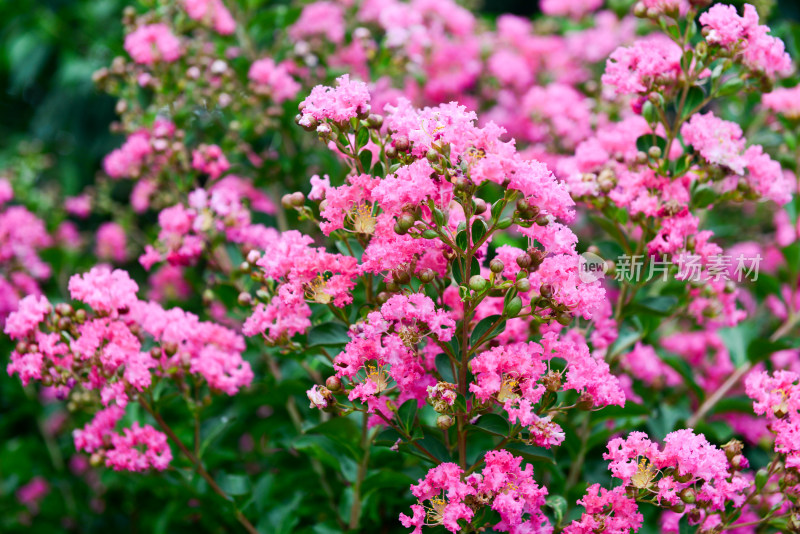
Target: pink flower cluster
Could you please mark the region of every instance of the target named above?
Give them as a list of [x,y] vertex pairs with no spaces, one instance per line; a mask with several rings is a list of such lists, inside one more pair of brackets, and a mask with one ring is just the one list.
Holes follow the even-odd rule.
[[222,35],[228,35],[233,34],[236,28],[236,24],[230,12],[225,6],[222,0],[184,0],[183,4],[188,14],[192,19],[203,22],[214,28],[216,32]]
[[254,61],[251,65],[248,73],[248,77],[253,83],[253,90],[258,94],[269,96],[274,103],[280,104],[288,100],[294,99],[300,89],[300,84],[290,75],[290,66],[287,62],[277,63],[271,58],[264,58]]
[[308,97],[300,103],[299,108],[302,114],[300,124],[304,126],[311,126],[315,121],[322,122],[329,120],[337,123],[346,122],[358,116],[366,117],[371,109],[369,104],[370,98],[369,91],[365,82],[351,81],[349,75],[346,74],[336,79],[336,87],[328,87],[320,85],[314,87]]
[[[0,205],[0,323],[15,309],[23,296],[35,296],[41,293],[39,283],[50,277],[52,269],[40,256],[41,251],[53,245],[53,237],[48,233],[43,221],[24,207],[12,205],[4,206]],[[11,199],[10,192],[6,196]]]
[[[625,405],[625,396],[616,378],[610,372],[608,365],[603,361],[590,355],[587,345],[575,337],[560,339],[551,332],[544,335],[541,345],[534,342],[514,344],[496,347],[477,355],[470,363],[471,372],[475,375],[475,382],[468,387],[483,403],[493,399],[499,402],[508,414],[510,421],[528,427],[531,441],[536,445],[548,448],[563,442],[564,434],[560,427],[547,416],[539,416],[534,409],[546,392],[555,393],[562,390],[575,390],[594,406],[602,407],[610,404]],[[559,372],[547,372],[549,361],[556,357],[567,362],[565,369]]]
[[793,68],[791,58],[785,51],[784,43],[779,39],[769,35],[769,27],[759,24],[759,18],[756,7],[745,3],[743,16],[739,16],[734,5],[716,4],[698,18],[708,42],[722,47],[734,54],[748,68],[762,73],[768,77],[773,78],[777,75],[789,75]]
[[167,25],[162,23],[157,23],[141,26],[127,35],[125,39],[124,48],[136,63],[150,66],[159,61],[172,62],[180,58],[184,54],[180,40],[175,36]]
[[621,47],[612,53],[606,64],[606,70],[602,77],[602,83],[614,87],[618,95],[647,93],[653,86],[657,78],[665,82],[674,81],[681,72],[680,63],[682,53],[680,47],[665,36],[658,34],[635,41],[632,47]]
[[217,183],[208,190],[198,188],[189,195],[187,207],[180,203],[160,211],[158,220],[160,228],[157,246],[147,245],[144,253],[138,260],[148,270],[156,263],[166,260],[169,264],[183,266],[192,264],[199,258],[215,236],[224,235],[227,240],[247,248],[264,248],[272,243],[277,232],[260,224],[254,224],[251,220],[252,213],[243,203],[243,199],[250,194],[263,211],[273,211],[272,202],[255,192],[244,180],[229,176]]
[[159,169],[168,160],[171,150],[170,144],[175,133],[175,127],[173,123],[164,119],[156,119],[151,130],[141,129],[129,136],[123,145],[106,156],[103,162],[104,171],[112,178],[139,178],[157,175]]
[[762,198],[774,201],[779,204],[785,204],[791,200],[791,186],[778,163],[765,154],[761,146],[754,145],[746,149],[741,128],[735,123],[717,118],[709,111],[705,114],[695,114],[681,129],[681,133],[687,143],[692,145],[709,164],[717,166],[733,174],[722,184],[725,191],[739,186],[738,176],[744,176],[746,171],[747,184]]
[[755,401],[753,407],[756,414],[766,416],[770,429],[775,435],[775,452],[786,456],[786,468],[800,468],[800,383],[800,374],[790,371],[776,371],[771,374],[762,371],[752,373],[746,378],[745,385],[747,395]]
[[198,171],[209,175],[212,180],[216,180],[230,168],[230,164],[219,146],[202,144],[192,152],[192,167]]
[[254,251],[248,256],[249,260],[261,269],[263,275],[279,284],[268,303],[259,302],[243,327],[244,335],[251,336],[262,334],[270,341],[277,343],[281,340],[306,331],[311,325],[309,318],[312,313],[308,303],[329,304],[342,307],[353,300],[352,290],[356,283],[357,271],[357,260],[351,257],[327,252],[322,248],[311,247],[312,239],[296,231],[289,231],[282,234],[273,234],[263,247],[267,251],[263,256]]
[[430,336],[445,343],[450,340],[454,332],[455,322],[446,310],[437,309],[430,297],[416,293],[408,296],[398,294],[393,296],[377,311],[369,313],[366,321],[353,326],[349,333],[351,340],[334,360],[336,376],[348,378],[355,384],[348,397],[351,401],[357,399],[368,404],[370,413],[379,407],[384,409],[384,404],[379,404],[378,396],[389,387],[390,381],[394,380],[400,392],[399,402],[412,398],[423,404],[428,396],[427,388],[436,384],[436,379],[428,372],[435,364],[432,360],[434,353],[428,358],[422,358],[418,351]]
[[465,476],[461,468],[452,463],[443,463],[432,469],[415,485],[411,485],[411,492],[418,500],[418,504],[412,505],[412,517],[400,514],[400,522],[407,528],[414,527],[413,534],[421,534],[423,526],[443,525],[450,532],[461,532],[464,524],[469,524],[479,508],[487,506],[499,514],[501,520],[491,527],[496,531],[522,534],[526,532],[550,532],[552,527],[540,508],[544,507],[547,490],[539,486],[533,479],[533,469],[531,465],[521,467],[522,459],[504,450],[487,452],[483,460],[485,467],[481,472]]
[[800,85],[792,88],[775,88],[772,92],[762,95],[762,105],[775,113],[778,113],[792,119],[796,119],[800,118]]
[[[19,342],[7,370],[9,374],[17,374],[25,385],[32,379],[55,386],[60,396],[67,396],[76,387],[99,391],[104,407],[85,428],[75,433],[76,448],[92,453],[103,452],[106,464],[114,468],[140,471],[150,467],[165,469],[171,457],[165,436],[148,426],[127,428],[122,435],[113,434],[115,425],[123,416],[130,396],[151,387],[153,376],[189,377],[205,382],[211,390],[233,395],[251,383],[253,375],[248,362],[243,361],[244,339],[233,331],[213,323],[200,321],[196,316],[179,309],[165,310],[157,304],[141,301],[136,297],[138,287],[125,271],[96,267],[86,274],[72,276],[69,286],[71,297],[92,308],[94,316],[61,304],[52,318],[53,306],[43,297],[27,296],[20,304],[20,308],[9,316],[4,332]],[[157,345],[144,353],[145,335]],[[69,331],[69,337],[60,335],[63,330]],[[141,445],[146,449],[145,454],[137,450]]]
[[690,428],[672,432],[665,437],[662,450],[642,432],[632,432],[625,438],[615,438],[608,442],[608,453],[603,454],[605,459],[610,460],[609,468],[613,476],[622,480],[624,486],[651,495],[665,506],[686,505],[687,510],[701,505],[711,511],[720,511],[730,504],[739,508],[744,502],[751,482],[735,470],[747,467],[747,460],[740,455],[735,469],[730,464],[725,452],[710,444],[702,434],[695,434]]
[[637,532],[641,527],[644,519],[637,506],[636,501],[628,496],[622,486],[609,490],[601,487],[598,483],[588,487],[585,497],[578,501],[586,510],[579,520],[574,521],[563,530],[564,534],[593,534],[597,533],[618,534],[628,534],[632,531]]

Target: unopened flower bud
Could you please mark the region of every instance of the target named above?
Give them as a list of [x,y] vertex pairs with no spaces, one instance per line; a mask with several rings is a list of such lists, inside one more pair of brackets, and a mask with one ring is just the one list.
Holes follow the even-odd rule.
[[720,447],[724,450],[729,461],[734,457],[742,452],[743,448],[743,443],[739,440],[735,439],[731,439],[725,444]]
[[399,269],[393,272],[393,277],[395,281],[399,284],[407,284],[410,282],[411,278],[410,274],[405,270]]
[[326,380],[325,386],[332,392],[337,392],[342,389],[342,385],[341,381],[338,377],[334,376],[329,376]]
[[566,312],[561,312],[556,315],[556,321],[560,324],[564,326],[565,326],[569,325],[572,321],[572,315]]
[[516,288],[520,293],[524,293],[528,292],[531,288],[531,286],[530,281],[526,278],[524,278],[516,282]]
[[485,212],[488,208],[487,204],[482,198],[478,198],[473,200],[473,210],[476,215],[479,215]]
[[379,129],[382,125],[384,120],[382,115],[376,114],[370,114],[368,118],[367,117],[367,122],[370,128]]
[[661,148],[657,146],[651,146],[648,150],[648,154],[650,158],[656,159],[660,158],[662,154]]
[[429,162],[434,163],[438,161],[440,156],[438,152],[432,149],[429,149],[426,154],[426,158]]
[[473,275],[469,280],[469,285],[470,289],[474,290],[479,292],[484,290],[488,284],[487,280],[480,275]]
[[389,159],[393,159],[397,158],[398,153],[396,148],[393,146],[387,146],[385,149],[385,154]]
[[302,207],[305,202],[305,195],[301,192],[298,191],[291,194],[290,197],[292,206],[297,207]]
[[503,272],[505,266],[503,262],[498,257],[490,261],[489,267],[491,271],[496,274],[499,274]]
[[532,260],[529,254],[523,254],[516,257],[516,262],[520,268],[525,269],[531,266]]
[[82,324],[86,321],[87,317],[87,312],[83,309],[78,309],[75,313],[75,320],[78,324]]
[[425,283],[429,283],[433,281],[436,276],[436,272],[431,269],[425,269],[419,273],[418,276],[421,282]]
[[580,410],[586,411],[591,410],[594,405],[594,400],[591,394],[584,392],[579,396],[576,407]]
[[60,303],[55,306],[55,311],[57,315],[64,316],[68,316],[73,313],[73,309],[71,305],[67,303]]
[[694,504],[696,501],[696,491],[692,488],[686,488],[680,492],[679,496],[682,501],[687,504]]
[[542,381],[547,391],[554,393],[558,392],[560,390],[562,382],[562,376],[560,372],[550,370],[543,378]]
[[645,18],[647,15],[647,8],[643,2],[638,2],[634,5],[633,12],[634,16],[641,18]]
[[237,301],[240,306],[247,307],[251,306],[253,300],[251,294],[246,292],[243,292],[238,295]]
[[404,152],[408,150],[410,146],[409,140],[407,136],[403,135],[400,135],[393,137],[393,144],[397,151]]
[[535,223],[539,226],[547,226],[550,222],[549,218],[545,215],[541,215],[537,217],[536,216]]
[[453,425],[454,421],[450,415],[442,414],[437,417],[436,422],[437,427],[442,430],[447,430]]
[[552,297],[554,293],[554,289],[552,285],[548,284],[542,284],[539,291],[542,296],[546,298],[550,298]]
[[405,212],[398,218],[397,223],[403,230],[407,231],[415,225],[416,219],[414,215],[410,213]]

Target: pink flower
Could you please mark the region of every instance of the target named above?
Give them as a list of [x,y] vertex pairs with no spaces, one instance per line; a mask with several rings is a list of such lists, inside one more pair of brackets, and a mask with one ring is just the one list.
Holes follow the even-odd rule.
[[5,325],[4,332],[13,339],[22,339],[26,337],[34,331],[38,329],[38,325],[51,313],[52,307],[46,297],[42,296],[28,295],[20,301],[18,310],[10,314],[7,319]]
[[687,143],[692,145],[710,164],[729,169],[735,173],[740,175],[744,174],[746,162],[742,154],[744,150],[745,142],[741,129],[738,124],[720,119],[710,112],[703,114],[694,114],[689,121],[682,126],[681,133]]
[[621,357],[621,363],[622,367],[629,371],[634,377],[640,379],[648,385],[660,387],[666,386],[673,387],[682,384],[682,379],[679,373],[663,361],[651,346],[637,342],[633,350]]
[[733,53],[747,68],[764,73],[767,76],[773,78],[777,75],[788,75],[793,69],[791,58],[785,51],[784,43],[779,39],[768,35],[770,28],[759,24],[759,17],[756,8],[749,4],[745,4],[743,17],[739,16],[734,5],[716,4],[698,19],[703,26],[704,35],[709,43],[719,45]]
[[280,104],[287,100],[294,99],[301,87],[299,83],[291,76],[288,64],[285,62],[278,64],[271,58],[265,58],[254,61],[251,65],[248,73],[248,77],[254,84],[256,92],[270,97],[276,104]]
[[318,1],[305,6],[298,20],[288,28],[289,37],[295,41],[317,37],[322,37],[334,43],[342,43],[345,33],[345,24],[342,7],[334,2]]
[[140,426],[138,422],[134,422],[130,428],[123,429],[123,434],[111,434],[111,448],[106,451],[106,465],[117,471],[123,470],[137,472],[142,472],[152,468],[159,471],[165,470],[172,459],[172,454],[168,444],[166,435],[156,430],[149,425]]
[[221,0],[184,0],[183,3],[188,14],[192,19],[206,23],[213,27],[216,32],[222,35],[229,35],[234,33],[236,26],[235,22],[230,13]]
[[6,203],[12,199],[14,195],[12,186],[8,180],[4,178],[0,178],[0,206]]
[[630,47],[621,47],[612,53],[606,64],[606,70],[602,78],[602,83],[615,87],[617,95],[627,94],[644,93],[650,89],[658,78],[673,80],[680,72],[680,61],[682,54],[679,46],[665,36],[655,35],[655,36],[638,40]]
[[626,496],[625,487],[617,487],[610,491],[603,488],[598,484],[593,484],[588,488],[585,497],[577,502],[585,507],[586,511],[579,520],[574,521],[563,530],[564,534],[593,534],[601,531],[608,534],[629,534],[632,530],[637,533],[643,522],[643,516],[639,512],[635,500]]
[[166,24],[159,23],[141,26],[126,36],[124,45],[125,49],[136,62],[145,65],[151,65],[160,60],[171,62],[180,58],[183,53],[179,39],[174,35]]
[[96,310],[116,314],[117,312],[126,313],[137,300],[136,294],[138,290],[138,286],[130,277],[126,271],[120,270],[111,271],[108,267],[99,266],[93,268],[88,272],[82,275],[73,275],[69,282],[69,289],[71,297],[87,304]]
[[127,253],[126,249],[127,243],[126,235],[124,229],[118,223],[112,222],[101,224],[97,232],[96,253],[99,259],[106,261],[111,260],[120,263],[125,261],[127,257]]
[[576,20],[580,20],[584,16],[598,9],[603,4],[602,0],[540,0],[540,8],[543,13],[552,16],[567,16]]
[[219,146],[215,145],[206,145],[202,144],[192,152],[192,167],[196,170],[209,175],[212,180],[216,180],[230,168],[230,164]]
[[370,97],[367,85],[363,82],[350,80],[349,75],[346,74],[336,79],[336,87],[328,87],[320,85],[315,86],[309,95],[299,106],[302,114],[301,125],[306,125],[312,118],[318,121],[329,119],[335,122],[345,122],[360,115],[368,114],[370,110]]
[[70,214],[80,218],[87,218],[91,212],[91,199],[88,194],[85,193],[77,196],[64,198],[64,209]]
[[771,93],[762,94],[762,105],[775,113],[779,113],[789,118],[795,119],[800,118],[800,85],[790,88],[774,88]]

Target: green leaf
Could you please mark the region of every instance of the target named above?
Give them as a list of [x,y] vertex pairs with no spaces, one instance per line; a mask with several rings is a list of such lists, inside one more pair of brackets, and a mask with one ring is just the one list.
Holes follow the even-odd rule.
[[[502,315],[491,315],[481,320],[475,327],[470,337],[471,344],[473,344],[491,329],[491,327]],[[502,330],[502,323],[501,323],[493,329],[495,331]]]
[[403,403],[403,405],[397,410],[397,416],[403,427],[409,432],[412,427],[417,414],[418,404],[414,398]]
[[227,416],[220,416],[204,421],[201,430],[201,444],[198,451],[198,457],[202,458],[207,448],[229,428],[236,418]]
[[373,159],[373,155],[371,151],[365,149],[360,152],[358,158],[359,156],[359,161],[364,172],[369,173],[371,168]]
[[480,416],[474,426],[479,429],[487,433],[505,437],[509,435],[509,423],[505,418],[497,414],[489,413]]
[[651,134],[646,134],[637,138],[636,142],[637,150],[647,153],[651,147],[656,146],[661,149],[663,154],[666,148],[667,141],[664,137]]
[[456,239],[456,246],[463,251],[466,251],[468,247],[468,241],[466,231],[462,231],[457,234]]
[[707,207],[715,202],[718,197],[717,193],[710,187],[698,188],[692,195],[691,202],[691,207],[701,209]]
[[473,245],[479,242],[483,237],[486,233],[487,229],[485,224],[483,220],[479,219],[475,219],[473,223],[471,232],[472,234],[472,243]]
[[757,333],[756,329],[753,324],[744,322],[733,328],[723,328],[718,331],[719,336],[725,344],[731,356],[732,361],[736,367],[743,365],[747,360],[747,349],[756,337]]
[[744,81],[739,76],[735,76],[725,81],[720,87],[718,91],[718,96],[725,96],[734,95],[742,90],[744,86]]
[[450,360],[448,356],[444,354],[438,354],[436,357],[436,367],[443,380],[451,383],[455,383],[455,378],[452,369]]
[[386,428],[378,434],[375,438],[374,443],[377,445],[393,446],[397,441],[402,439],[402,437],[395,429],[391,428]]
[[358,151],[359,151],[366,146],[369,140],[369,131],[366,127],[361,127],[358,131],[356,137],[356,146]]
[[515,455],[523,457],[527,461],[535,463],[540,463],[555,464],[555,460],[552,451],[546,449],[528,445],[510,444],[504,448]]
[[630,312],[635,310],[647,312],[662,316],[668,316],[673,308],[677,305],[678,301],[677,297],[673,296],[650,296],[638,300],[631,305],[629,310],[626,311]]
[[688,93],[682,113],[682,118],[686,118],[694,112],[698,111],[698,107],[705,100],[705,94],[702,89],[696,86],[693,86]]
[[347,327],[340,323],[331,321],[316,326],[311,329],[308,335],[308,347],[321,346],[343,345],[350,341]]
[[245,475],[226,474],[218,480],[218,484],[225,493],[231,496],[239,496],[244,495],[250,492],[251,484],[249,478]]
[[428,451],[435,457],[442,462],[449,462],[453,460],[446,447],[437,439],[430,435],[428,435],[419,440],[419,444]]
[[552,495],[547,497],[545,502],[547,507],[553,511],[554,518],[556,522],[556,525],[559,525],[563,519],[568,506],[567,502],[565,498],[559,495]]

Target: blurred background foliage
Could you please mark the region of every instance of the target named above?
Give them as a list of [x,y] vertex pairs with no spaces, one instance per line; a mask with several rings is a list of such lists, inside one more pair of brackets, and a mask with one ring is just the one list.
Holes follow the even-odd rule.
[[[115,120],[114,99],[96,90],[91,75],[123,52],[121,15],[126,2],[119,0],[5,0],[0,5],[0,169],[12,170],[11,179],[28,181],[38,193],[25,201],[33,211],[47,211],[61,194],[75,195],[94,180],[103,156],[121,143],[121,137],[111,133],[109,126]],[[2,370],[0,374],[0,532],[67,532],[233,532],[224,508],[202,505],[207,490],[199,479],[166,484],[159,478],[94,469],[71,457],[74,450],[69,432],[53,432],[51,426],[59,424],[59,403],[37,403],[32,389],[24,389]],[[292,466],[305,461],[287,452],[290,448],[277,446],[266,461],[263,452],[272,450],[273,443],[254,444],[240,441],[241,435],[268,435],[277,444],[291,433],[291,413],[282,406],[287,397],[303,394],[306,384],[288,374],[277,386],[273,377],[259,382],[254,393],[220,405],[201,430],[208,460],[252,475],[221,476],[226,490],[232,495],[251,493],[250,501],[239,504],[262,522],[266,532],[337,532],[332,519],[327,521],[317,504],[346,489],[322,486],[308,477],[309,470]],[[359,434],[348,419],[335,420],[343,428],[329,429],[326,436],[309,431],[304,443],[292,443],[295,448],[305,446],[319,462],[320,469],[333,469],[350,459],[337,453]],[[794,58],[800,57],[800,3],[796,0],[754,1],[761,9],[770,13],[776,33],[784,37]],[[421,473],[402,464],[403,460],[387,451],[373,461],[388,468],[365,482],[367,499],[385,488],[398,488],[398,479],[415,480]],[[384,490],[378,505],[365,507],[365,532],[404,532],[397,523],[381,525],[379,520],[406,506],[406,495],[387,495]],[[36,477],[43,477],[50,489],[35,517],[18,499],[19,489]],[[532,16],[537,10],[535,0],[488,0],[480,9],[490,17],[506,12]],[[83,258],[46,258],[65,272],[78,270]],[[0,344],[2,355],[10,353],[9,341],[3,338]],[[237,413],[258,414],[245,420],[237,419]],[[270,376],[266,369],[256,369],[257,374]],[[611,0],[612,7],[630,2]],[[225,451],[241,451],[232,459]],[[163,476],[177,478],[181,473],[171,472]],[[297,363],[297,377],[305,376]],[[598,462],[598,473],[606,468]]]

